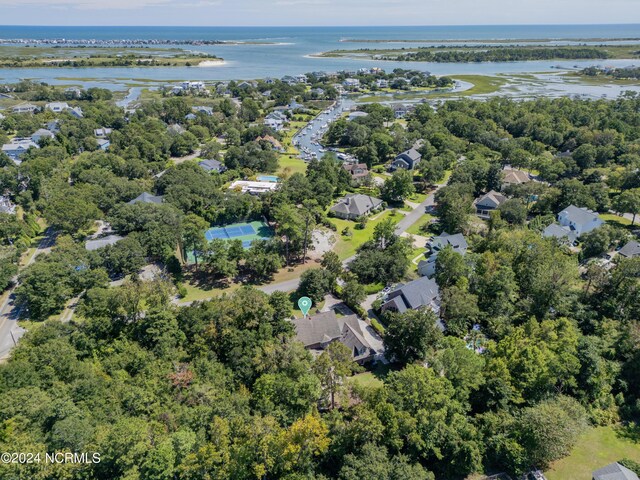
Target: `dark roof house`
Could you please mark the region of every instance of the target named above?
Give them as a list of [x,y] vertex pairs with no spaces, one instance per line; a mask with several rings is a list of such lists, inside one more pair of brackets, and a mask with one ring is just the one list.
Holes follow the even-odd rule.
[[418,267],[418,273],[422,276],[433,277],[436,272],[436,262],[439,252],[446,247],[449,246],[456,252],[462,255],[465,255],[468,248],[468,244],[462,233],[451,235],[445,232],[440,235],[432,238],[427,244],[427,246],[430,250],[430,254],[428,258],[419,262]]
[[216,160],[212,159],[207,159],[200,162],[199,166],[208,172],[214,172],[221,173],[225,171],[226,167],[220,162]]
[[629,241],[618,253],[622,256],[626,258],[640,257],[640,243],[637,241]]
[[391,165],[391,168],[395,170],[396,169],[400,168],[408,170],[413,170],[420,162],[422,158],[421,154],[414,148],[408,150],[399,154],[394,160]]
[[423,308],[428,307],[437,312],[439,311],[439,287],[435,281],[426,277],[422,277],[397,288],[388,294],[385,301],[382,306],[382,311],[386,311],[390,310],[402,313],[408,310]]

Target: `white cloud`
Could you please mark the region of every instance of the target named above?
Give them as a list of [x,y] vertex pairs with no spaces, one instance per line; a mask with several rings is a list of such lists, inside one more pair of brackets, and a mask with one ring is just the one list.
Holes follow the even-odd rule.
[[19,7],[29,6],[47,8],[62,8],[84,10],[110,10],[114,9],[129,10],[141,9],[157,7],[204,7],[221,4],[221,0],[196,0],[186,3],[177,3],[173,0],[0,0],[0,7],[4,6],[11,7]]

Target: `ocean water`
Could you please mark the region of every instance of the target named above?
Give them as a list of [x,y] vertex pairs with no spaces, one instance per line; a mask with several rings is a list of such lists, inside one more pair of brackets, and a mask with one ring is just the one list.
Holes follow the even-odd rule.
[[[118,39],[216,40],[246,42],[269,42],[265,44],[252,43],[185,47],[198,51],[214,54],[225,59],[224,65],[205,68],[192,67],[112,68],[0,69],[0,82],[13,82],[23,78],[37,79],[54,84],[100,85],[120,88],[134,80],[165,82],[190,79],[203,81],[278,77],[318,70],[332,71],[377,66],[390,70],[397,68],[411,68],[429,71],[436,74],[474,74],[521,73],[550,71],[553,62],[504,62],[473,64],[436,64],[424,62],[392,62],[339,58],[313,58],[312,54],[335,49],[379,48],[424,45],[429,43],[364,43],[356,40],[475,40],[488,41],[496,39],[553,39],[562,44],[577,39],[601,38],[620,39],[640,37],[640,25],[629,25],[466,26],[408,27],[58,27],[0,26],[0,39],[11,38]],[[589,60],[559,62],[559,66],[568,68],[589,66],[600,62]],[[606,61],[606,65],[621,66],[633,64],[633,60]]]

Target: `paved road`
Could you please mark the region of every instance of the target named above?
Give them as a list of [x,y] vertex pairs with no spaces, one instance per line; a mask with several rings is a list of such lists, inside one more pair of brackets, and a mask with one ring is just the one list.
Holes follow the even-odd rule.
[[435,191],[428,195],[426,199],[421,203],[413,210],[406,215],[396,226],[395,232],[397,236],[403,233],[419,220],[421,216],[425,214],[425,208],[428,206],[433,206],[435,202],[434,200],[435,194],[443,185],[438,185]]
[[[0,306],[0,360],[6,359],[15,343],[24,333],[24,329],[20,328],[17,324],[20,314],[20,309],[14,305],[16,284],[6,295],[4,302]],[[56,235],[52,228],[45,230],[45,236],[40,242],[35,251],[27,262],[26,266],[31,265],[40,254],[48,251],[55,244]]]

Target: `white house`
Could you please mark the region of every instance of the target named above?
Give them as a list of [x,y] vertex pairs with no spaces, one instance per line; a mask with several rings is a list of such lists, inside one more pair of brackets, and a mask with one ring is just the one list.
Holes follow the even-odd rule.
[[360,80],[355,78],[348,78],[343,81],[343,86],[346,88],[350,89],[359,88],[360,86]]
[[69,105],[65,102],[53,102],[51,103],[47,103],[45,107],[47,109],[55,113],[61,113],[69,109]]
[[275,190],[279,187],[278,183],[269,182],[251,181],[234,181],[229,188],[231,190],[240,190],[244,193],[249,193],[255,195]]
[[35,105],[27,103],[23,103],[12,107],[12,112],[15,113],[35,113],[38,109],[39,108]]
[[30,139],[32,138],[15,138],[9,144],[5,144],[1,147],[1,151],[11,158],[16,164],[20,164],[22,160],[21,161],[21,157],[31,148],[39,148],[39,146]]
[[585,233],[587,233],[603,225],[604,221],[600,219],[598,215],[594,212],[585,208],[581,208],[571,205],[558,214],[558,221],[561,226],[569,228],[579,236]]

